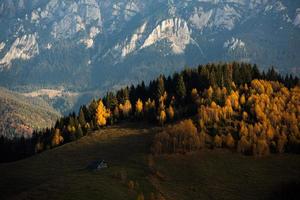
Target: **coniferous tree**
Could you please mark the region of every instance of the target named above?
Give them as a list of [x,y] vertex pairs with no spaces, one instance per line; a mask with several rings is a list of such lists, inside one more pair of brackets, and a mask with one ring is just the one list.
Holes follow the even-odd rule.
[[158,101],[160,97],[164,95],[165,89],[164,78],[165,77],[161,76],[157,79],[156,91],[155,96],[156,94],[156,98]]
[[118,100],[114,93],[112,92],[108,92],[106,95],[105,101],[104,99],[103,101],[104,103],[107,108],[111,110],[115,110],[114,109],[118,104]]
[[103,100],[100,100],[96,111],[96,117],[97,123],[99,126],[103,126],[107,124],[107,118],[110,117],[110,110],[105,107],[102,101]]
[[81,106],[78,118],[79,124],[83,127],[85,127],[86,123],[84,112],[82,107]]
[[81,127],[82,126],[79,126],[76,131],[76,138],[78,139],[82,137],[83,137],[83,131]]
[[176,93],[177,97],[181,100],[185,100],[184,99],[186,95],[186,89],[184,81],[182,75],[180,75],[177,77],[176,86]]

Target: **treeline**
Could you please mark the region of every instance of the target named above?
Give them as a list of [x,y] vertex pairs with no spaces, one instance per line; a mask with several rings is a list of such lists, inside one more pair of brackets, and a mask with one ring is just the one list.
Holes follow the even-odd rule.
[[[166,77],[162,75],[152,81],[146,86],[144,82],[135,86],[127,87],[121,89],[115,92],[108,92],[102,99],[94,100],[87,106],[82,106],[77,114],[73,113],[58,120],[54,127],[34,132],[32,138],[28,139],[24,138],[9,140],[4,137],[0,138],[0,143],[1,161],[7,161],[19,159],[78,139],[92,131],[96,130],[104,126],[109,125],[125,120],[143,120],[162,125],[166,123],[175,121],[197,115],[204,121],[204,116],[200,116],[208,109],[223,107],[228,103],[227,98],[234,92],[243,93],[247,101],[251,93],[239,90],[240,86],[253,90],[250,86],[254,79],[263,79],[278,82],[281,88],[285,88],[290,93],[289,89],[299,84],[299,79],[290,75],[283,77],[272,68],[266,72],[261,73],[255,64],[235,63],[213,64],[201,65],[197,68],[193,69],[186,69],[180,73],[176,73],[171,76]],[[207,134],[211,133],[215,137],[220,122],[225,123],[232,123],[240,118],[234,109],[231,115],[238,118],[229,118],[225,120],[219,116],[219,120],[217,124],[205,121],[200,123],[207,128],[205,130]],[[253,120],[255,115],[246,106],[239,109],[248,113],[249,120]],[[236,102],[234,100],[231,104],[233,110]],[[300,113],[294,113],[297,117]],[[179,149],[176,145],[174,149]],[[161,149],[159,152],[166,151]]]
[[300,86],[289,89],[279,82],[261,80],[255,79],[249,84],[243,84],[238,87],[233,83],[230,93],[226,88],[213,88],[211,87],[203,92],[199,92],[195,89],[192,90],[191,97],[193,99],[198,111],[196,116],[191,119],[184,120],[174,125],[169,126],[155,136],[152,148],[152,152],[156,154],[167,153],[183,153],[205,148],[229,148],[248,155],[262,156],[271,153],[280,153],[287,152],[300,153]]

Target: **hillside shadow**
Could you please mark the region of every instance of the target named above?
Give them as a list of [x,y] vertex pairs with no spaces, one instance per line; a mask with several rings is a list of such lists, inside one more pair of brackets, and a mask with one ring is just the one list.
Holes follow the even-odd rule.
[[297,180],[291,181],[287,183],[282,183],[273,189],[273,191],[270,196],[269,200],[299,200],[300,198],[300,176]]

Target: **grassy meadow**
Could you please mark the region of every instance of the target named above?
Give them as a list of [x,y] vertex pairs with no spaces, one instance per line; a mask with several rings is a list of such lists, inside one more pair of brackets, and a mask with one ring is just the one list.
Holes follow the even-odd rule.
[[[99,199],[112,200],[137,199],[138,194],[143,193],[146,200],[150,198],[151,194],[162,194],[165,199],[175,200],[198,199],[274,199],[282,197],[281,188],[285,188],[283,192],[289,194],[289,190],[299,186],[300,174],[300,156],[292,154],[272,155],[260,158],[243,155],[223,149],[205,150],[188,154],[153,156],[152,165],[156,172],[149,168],[149,150],[153,135],[161,129],[144,124],[128,123],[99,130],[84,137],[79,140],[17,162],[0,164],[0,199]],[[105,159],[110,167],[99,171],[90,171],[85,168],[93,161]],[[134,186],[128,186],[128,182],[133,182]],[[293,192],[294,197],[299,189]]]

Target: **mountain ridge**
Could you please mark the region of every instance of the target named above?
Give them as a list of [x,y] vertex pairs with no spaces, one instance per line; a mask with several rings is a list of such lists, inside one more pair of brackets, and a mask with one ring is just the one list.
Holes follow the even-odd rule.
[[[60,1],[54,0],[33,1],[21,0],[14,2],[5,0],[0,5],[1,16],[0,25],[5,30],[0,35],[0,85],[5,86],[12,86],[26,84],[58,86],[64,83],[77,90],[96,87],[104,88],[135,83],[135,79],[139,76],[139,71],[149,74],[145,78],[149,80],[161,73],[170,74],[186,65],[195,66],[200,63],[235,60],[260,64],[263,70],[272,65],[277,66],[277,70],[284,73],[295,73],[299,75],[299,65],[300,61],[296,54],[299,50],[300,30],[298,21],[300,4],[293,1],[263,0],[240,1],[232,0],[166,1],[158,0],[151,2],[145,2],[138,0],[123,0],[119,1],[95,0]],[[239,41],[238,48],[232,48],[233,43],[232,38]],[[130,72],[120,79],[118,73],[124,71]],[[177,55],[177,62],[173,61]]]

